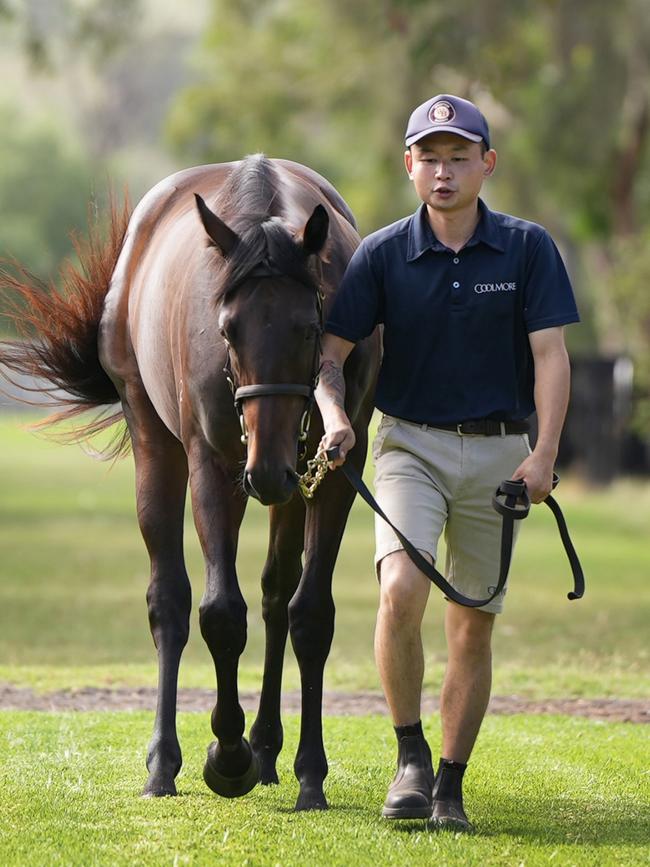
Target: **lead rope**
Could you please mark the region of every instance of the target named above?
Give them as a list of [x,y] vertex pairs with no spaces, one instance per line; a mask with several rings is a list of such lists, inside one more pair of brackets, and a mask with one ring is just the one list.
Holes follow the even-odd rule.
[[[499,577],[491,595],[485,599],[476,600],[459,593],[446,579],[394,525],[385,514],[355,469],[347,461],[340,468],[350,484],[371,508],[393,529],[411,560],[449,599],[467,607],[481,607],[486,605],[502,592],[506,584],[512,553],[514,521],[526,518],[530,510],[530,501],[525,483],[521,480],[505,480],[497,489],[493,498],[493,506],[503,517]],[[550,494],[544,501],[553,512],[572,571],[574,588],[568,595],[569,600],[579,599],[584,595],[585,587],[584,573],[570,538],[565,519],[557,502]],[[307,465],[307,471],[298,478],[299,488],[305,499],[310,500],[325,477],[329,467],[329,462],[338,456],[338,446],[326,451],[319,451]],[[559,482],[559,477],[554,474],[553,489]]]

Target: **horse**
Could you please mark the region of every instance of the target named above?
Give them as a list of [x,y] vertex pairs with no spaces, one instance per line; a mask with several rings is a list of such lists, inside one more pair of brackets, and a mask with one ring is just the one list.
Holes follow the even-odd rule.
[[[258,784],[278,783],[276,761],[284,740],[280,711],[282,667],[289,631],[301,677],[301,725],[294,770],[300,785],[296,810],[327,809],[323,785],[328,769],[322,734],[323,671],[334,633],[333,571],[354,493],[340,472],[327,474],[316,497],[308,502],[301,496],[297,480],[306,455],[316,452],[323,426],[314,401],[323,324],[348,260],[360,241],[352,213],[336,189],[316,172],[292,161],[253,155],[238,161],[194,167],[174,174],[151,189],[132,212],[112,206],[109,239],[100,243],[94,234],[80,249],[81,266],[64,268],[65,292],[49,292],[25,271],[4,271],[4,284],[18,300],[12,316],[31,340],[3,342],[0,357],[7,370],[42,378],[44,390],[64,389],[67,407],[54,421],[96,407],[105,413],[77,431],[81,439],[123,418],[125,434],[106,452],[118,456],[131,449],[135,463],[137,518],[152,565],[147,597],[149,622],[158,657],[157,709],[146,761],[148,773],[143,796],[175,795],[182,756],[176,728],[177,679],[181,655],[189,634],[191,591],[183,556],[183,518],[188,481],[194,520],[206,566],[205,590],[199,608],[200,630],[215,663],[217,694],[210,721],[215,740],[209,745],[203,773],[206,784],[221,797],[241,797]],[[236,558],[239,528],[250,496],[269,506],[269,548],[261,580],[266,647],[259,709],[247,741],[238,692],[238,662],[247,640],[246,605],[238,584]],[[346,407],[358,440],[348,459],[361,472],[363,468],[380,350],[378,334],[358,343],[345,366]]]

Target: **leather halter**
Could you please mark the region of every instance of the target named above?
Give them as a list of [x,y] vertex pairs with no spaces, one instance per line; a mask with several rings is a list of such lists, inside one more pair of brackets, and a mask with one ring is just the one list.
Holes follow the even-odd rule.
[[[304,459],[306,452],[306,445],[320,372],[321,337],[324,325],[324,296],[321,290],[322,276],[320,272],[316,294],[316,301],[319,318],[319,332],[315,345],[314,357],[312,365],[312,377],[309,385],[290,383],[266,383],[237,386],[232,368],[229,344],[226,340],[227,361],[224,370],[233,395],[235,408],[240,423],[242,444],[248,443],[248,434],[243,413],[243,401],[249,398],[280,395],[299,396],[306,398],[307,403],[300,420],[299,442],[303,444],[298,460]],[[286,275],[281,271],[268,259],[264,259],[245,276],[266,278]]]

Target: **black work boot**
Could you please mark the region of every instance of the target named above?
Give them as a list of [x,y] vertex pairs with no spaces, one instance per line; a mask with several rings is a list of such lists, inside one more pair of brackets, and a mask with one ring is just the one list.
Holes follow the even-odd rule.
[[462,793],[462,779],[467,765],[465,764],[441,758],[436,776],[433,794],[433,805],[429,824],[432,829],[437,830],[448,829],[454,831],[472,832],[474,829],[464,812]]
[[396,774],[389,788],[387,797],[382,812],[383,817],[389,819],[415,819],[430,818],[432,809],[432,793],[434,778],[430,750],[422,732],[421,722],[411,726],[395,727],[398,740],[398,754]]

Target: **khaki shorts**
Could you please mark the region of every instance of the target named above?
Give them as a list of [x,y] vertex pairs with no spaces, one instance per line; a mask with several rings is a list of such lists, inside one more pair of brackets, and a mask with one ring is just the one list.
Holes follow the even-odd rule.
[[[463,435],[409,422],[384,415],[373,443],[376,499],[389,518],[417,548],[436,558],[438,540],[444,528],[447,547],[446,576],[449,582],[462,593],[473,598],[485,598],[493,591],[498,579],[500,559],[501,517],[492,507],[492,497],[499,483],[510,478],[519,465],[531,452],[526,434],[499,436]],[[403,547],[393,531],[379,516],[375,516],[376,551],[375,562],[378,571],[381,559]],[[503,592],[480,610],[499,614],[503,607]],[[515,522],[516,535],[521,522]]]

